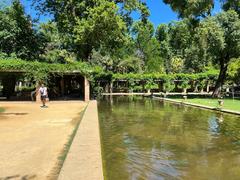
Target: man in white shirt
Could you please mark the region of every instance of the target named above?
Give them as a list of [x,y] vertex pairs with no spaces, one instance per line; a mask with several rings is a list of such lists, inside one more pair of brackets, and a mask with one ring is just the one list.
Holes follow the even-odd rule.
[[46,105],[46,101],[48,97],[47,87],[43,86],[45,85],[43,83],[39,89],[39,92],[41,96],[41,100],[43,105],[40,107],[48,107]]

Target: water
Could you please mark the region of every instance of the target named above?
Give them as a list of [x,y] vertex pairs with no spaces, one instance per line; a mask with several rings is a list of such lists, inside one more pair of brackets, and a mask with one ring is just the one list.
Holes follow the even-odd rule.
[[102,149],[105,179],[110,180],[150,180],[173,179],[240,179],[240,117],[184,106],[140,97],[104,97],[98,104],[101,131]]

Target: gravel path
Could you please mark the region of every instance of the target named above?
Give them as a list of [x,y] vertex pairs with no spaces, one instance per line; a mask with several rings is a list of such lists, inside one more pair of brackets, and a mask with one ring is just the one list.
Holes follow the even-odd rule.
[[80,102],[53,102],[48,104],[49,108],[40,108],[40,104],[34,103],[12,103],[1,102],[0,107],[5,107],[5,112],[0,114],[0,180],[11,179],[9,180],[28,179],[54,179],[54,169],[58,162],[58,158],[63,150],[66,143],[80,117],[80,113],[86,105],[86,103],[78,101]]

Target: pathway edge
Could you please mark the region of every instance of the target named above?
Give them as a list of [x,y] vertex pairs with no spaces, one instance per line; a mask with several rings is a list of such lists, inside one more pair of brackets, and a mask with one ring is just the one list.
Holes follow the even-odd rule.
[[97,101],[90,101],[86,109],[81,122],[78,129],[68,153],[65,161],[59,175],[58,180],[104,180],[103,176],[102,157],[101,150],[100,133],[98,116]]

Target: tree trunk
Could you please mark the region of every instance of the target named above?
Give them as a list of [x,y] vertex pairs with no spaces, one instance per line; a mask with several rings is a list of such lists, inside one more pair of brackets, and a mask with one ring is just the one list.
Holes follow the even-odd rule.
[[220,97],[221,95],[221,88],[223,85],[226,78],[227,71],[228,65],[228,64],[221,63],[220,70],[220,71],[217,82],[216,81],[215,87],[213,92],[212,97]]

